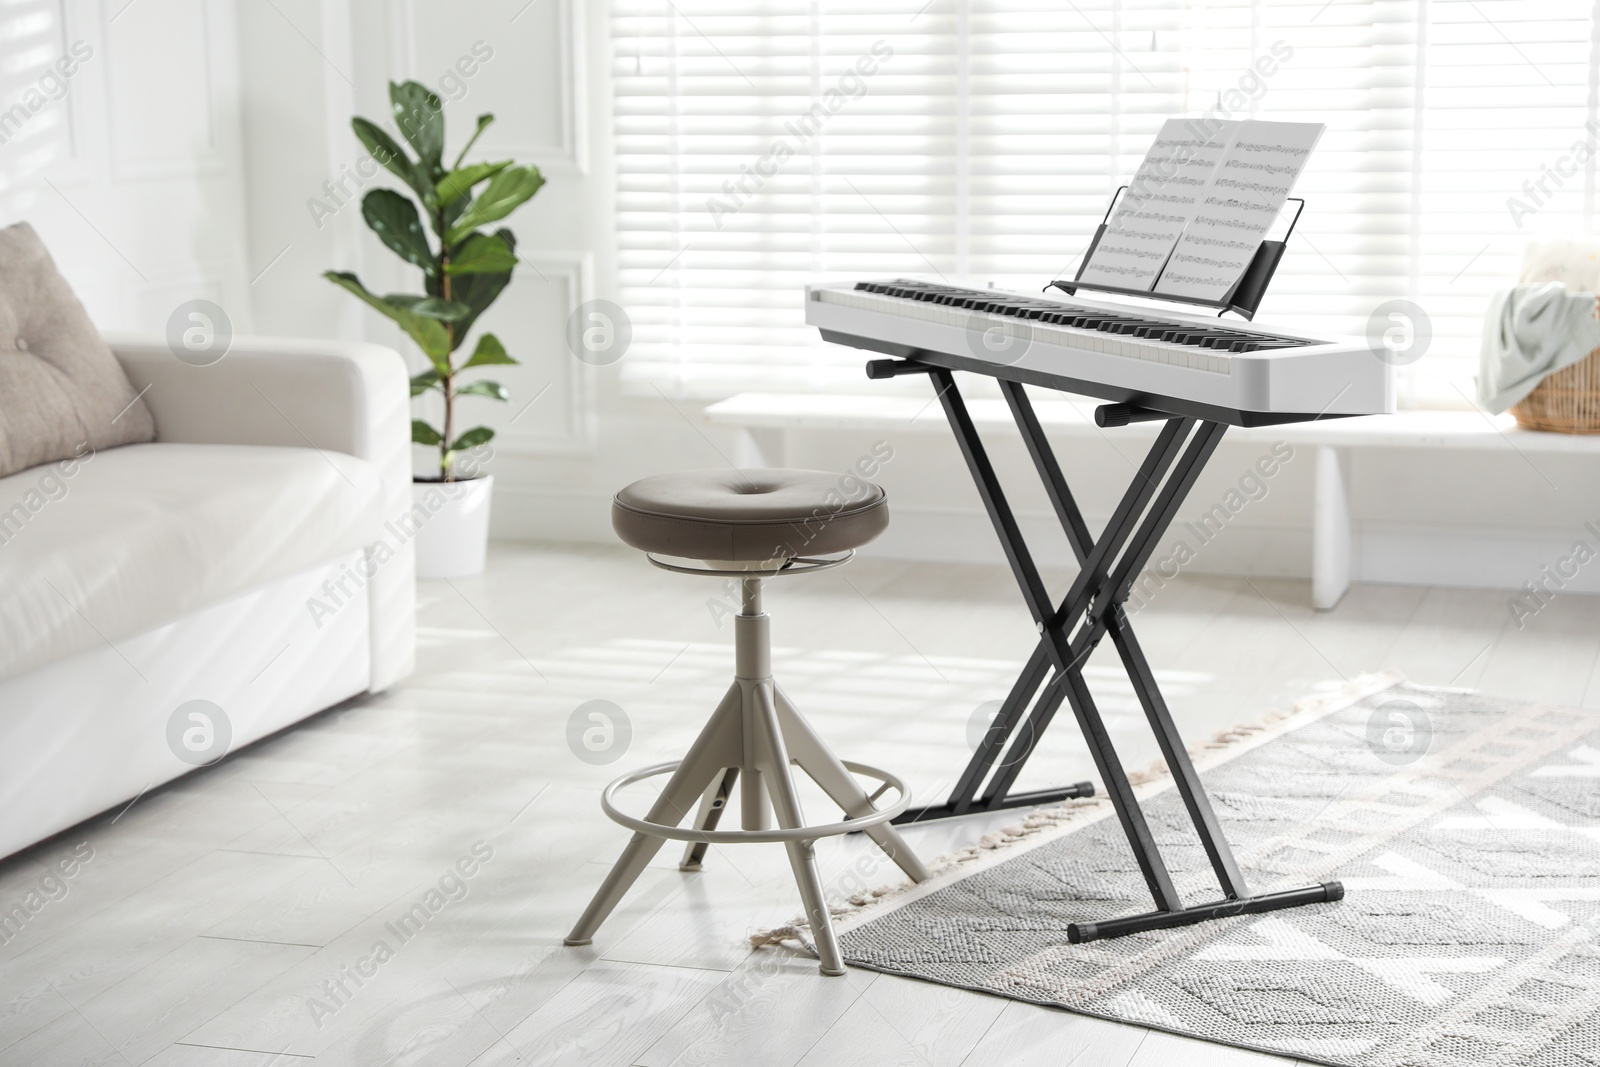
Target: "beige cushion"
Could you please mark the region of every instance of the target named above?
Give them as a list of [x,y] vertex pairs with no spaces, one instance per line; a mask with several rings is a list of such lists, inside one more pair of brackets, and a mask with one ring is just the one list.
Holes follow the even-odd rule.
[[829,554],[859,547],[879,535],[888,525],[887,497],[882,488],[851,475],[794,469],[728,469],[679,472],[645,478],[624,488],[615,496],[612,512],[614,530],[625,543],[642,550],[676,557],[717,561],[750,561]]
[[135,391],[31,225],[20,223],[0,230],[0,477],[40,464],[67,459],[92,450],[154,439],[154,425],[148,410]]

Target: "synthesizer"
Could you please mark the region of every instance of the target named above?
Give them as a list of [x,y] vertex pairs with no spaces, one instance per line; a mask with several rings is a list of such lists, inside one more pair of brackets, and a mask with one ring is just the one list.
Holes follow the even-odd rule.
[[1244,426],[1394,412],[1393,364],[1364,340],[1331,341],[1243,322],[1093,300],[964,288],[921,281],[895,280],[808,285],[804,317],[826,340],[888,355],[1006,378],[1115,402]]

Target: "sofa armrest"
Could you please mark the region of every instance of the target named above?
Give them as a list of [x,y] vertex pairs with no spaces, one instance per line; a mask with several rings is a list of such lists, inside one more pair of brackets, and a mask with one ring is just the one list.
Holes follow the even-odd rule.
[[[383,518],[388,524],[412,508],[409,383],[405,362],[393,349],[370,343],[239,336],[218,363],[197,367],[176,358],[162,335],[108,333],[105,338],[136,391],[140,391],[154,418],[157,441],[166,443],[243,444],[312,448],[349,454],[377,466],[384,485]],[[369,583],[372,624],[373,690],[384,689],[410,671],[414,653],[414,549],[408,542],[389,546],[392,554]]]
[[209,366],[194,366],[177,359],[160,335],[112,333],[105,337],[131,382],[152,411],[160,442],[275,445],[318,448],[347,453],[380,465],[387,478],[392,463],[410,481],[409,395],[406,366],[397,352],[376,344],[279,338],[237,337],[224,358]]

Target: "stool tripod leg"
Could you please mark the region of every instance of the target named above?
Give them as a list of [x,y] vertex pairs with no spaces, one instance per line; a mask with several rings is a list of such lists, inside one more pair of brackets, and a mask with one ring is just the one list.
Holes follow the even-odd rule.
[[[804,826],[803,818],[793,779],[775,704],[769,684],[756,683],[750,686],[746,698],[752,702],[746,722],[757,736],[757,750],[777,822],[783,828]],[[843,975],[845,970],[836,941],[816,864],[812,841],[785,842],[788,854],[816,946],[821,974],[831,976]]]
[[[737,766],[742,756],[743,719],[739,686],[735,683],[719,705],[649,811],[647,821],[680,824],[697,796],[701,795],[726,766]],[[664,843],[664,839],[636,831],[565,941],[568,946],[586,945]]]
[[[694,824],[697,829],[714,830],[717,826],[729,800],[732,789],[739,775],[739,767],[730,767],[724,769],[713,781],[702,796],[701,805]],[[690,872],[702,870],[703,860],[708,848],[708,842],[701,841],[687,843],[680,867],[681,871]]]
[[[821,739],[775,682],[773,690],[782,735],[790,756],[850,818],[862,817],[876,810],[866,791]],[[916,883],[929,878],[928,871],[894,826],[881,823],[864,831],[901,870]]]

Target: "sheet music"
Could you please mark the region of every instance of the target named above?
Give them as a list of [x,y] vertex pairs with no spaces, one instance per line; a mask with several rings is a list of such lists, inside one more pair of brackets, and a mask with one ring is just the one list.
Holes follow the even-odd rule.
[[1078,280],[1133,290],[1150,290],[1186,228],[1194,219],[1221,163],[1244,122],[1226,121],[1209,126],[1196,119],[1169,119],[1164,123],[1084,267]]
[[1152,291],[1158,294],[1221,301],[1239,280],[1281,209],[1326,127],[1322,124],[1249,120],[1242,123],[1198,203],[1197,210],[1173,248],[1171,258]]

